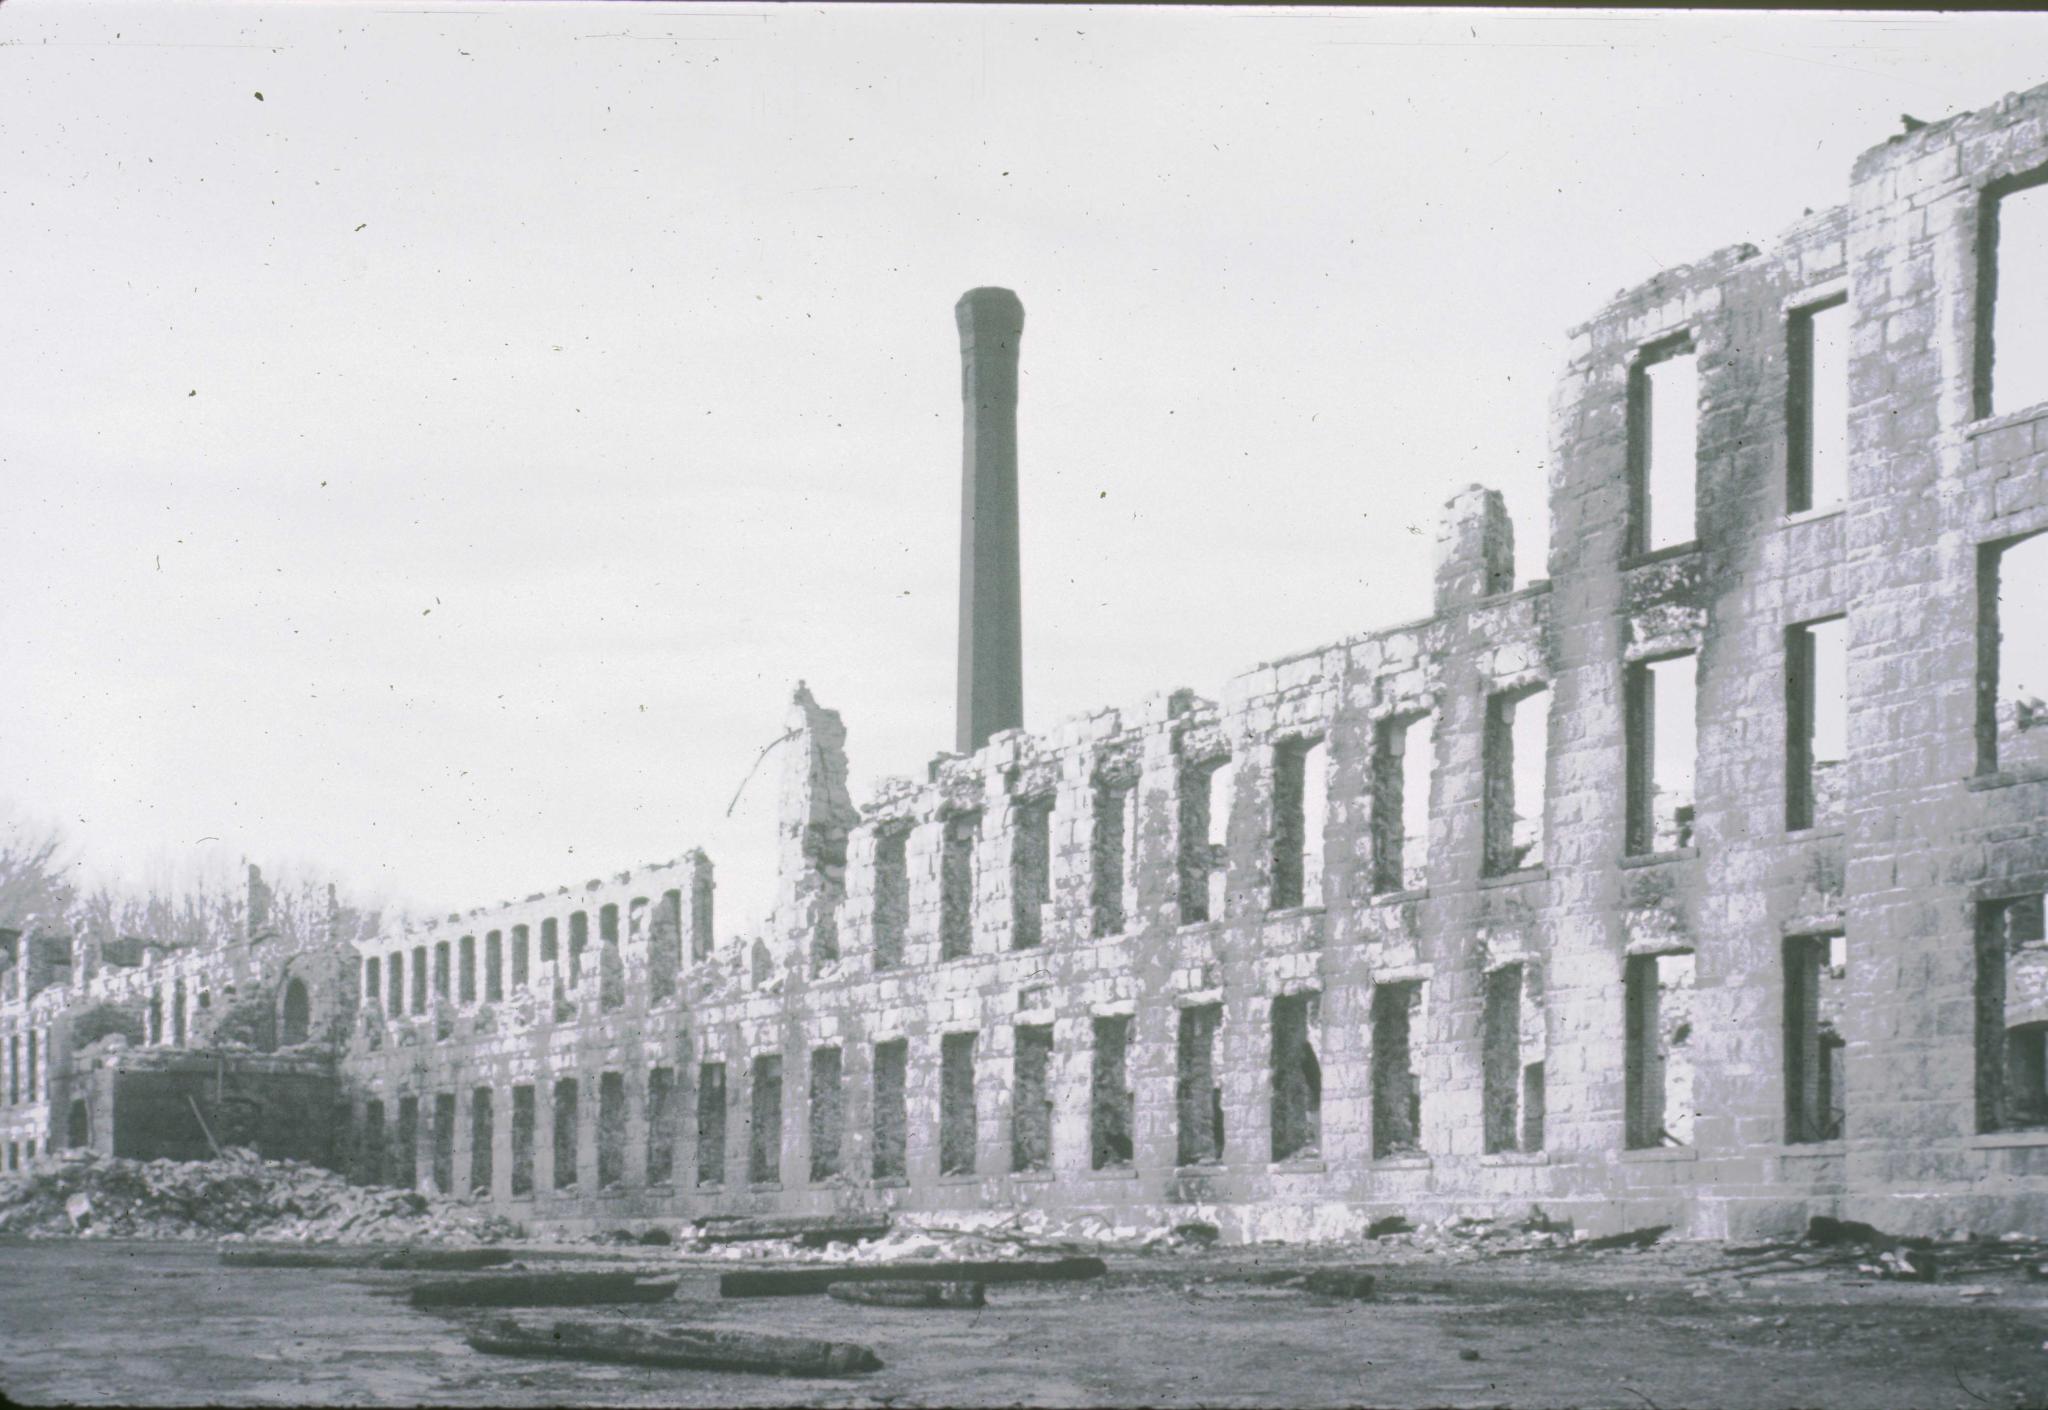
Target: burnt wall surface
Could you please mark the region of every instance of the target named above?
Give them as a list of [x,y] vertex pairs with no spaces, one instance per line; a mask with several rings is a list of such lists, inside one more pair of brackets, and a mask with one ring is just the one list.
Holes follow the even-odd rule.
[[1821,1212],[1909,1231],[2048,1229],[2048,752],[2033,703],[2004,698],[1999,662],[2038,622],[1999,619],[2023,546],[2048,529],[2048,406],[1988,391],[1996,349],[1998,203],[2048,172],[2048,88],[1891,139],[1856,163],[1848,205],[1809,216],[1765,249],[1735,245],[1624,292],[1577,330],[1554,398],[1549,577],[1517,587],[1511,526],[1498,495],[1474,486],[1449,502],[1430,617],[1251,669],[1212,702],[1179,690],[934,760],[924,781],[890,780],[859,808],[846,793],[845,726],[800,686],[787,723],[777,904],[764,932],[713,943],[711,864],[702,855],[410,929],[348,951],[341,1065],[348,1163],[365,1178],[481,1189],[521,1219],[568,1227],[719,1212],[1070,1209],[1132,1219],[1203,1216],[1245,1239],[1353,1229],[1376,1214],[1542,1209],[1597,1229],[1666,1221],[1703,1236],[1784,1231]]

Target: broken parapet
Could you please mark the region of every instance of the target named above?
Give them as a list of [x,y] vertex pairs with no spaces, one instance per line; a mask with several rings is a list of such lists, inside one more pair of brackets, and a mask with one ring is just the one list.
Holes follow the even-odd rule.
[[1514,582],[1514,528],[1500,491],[1470,484],[1447,502],[1438,533],[1435,581],[1435,604],[1439,612],[1513,590]]

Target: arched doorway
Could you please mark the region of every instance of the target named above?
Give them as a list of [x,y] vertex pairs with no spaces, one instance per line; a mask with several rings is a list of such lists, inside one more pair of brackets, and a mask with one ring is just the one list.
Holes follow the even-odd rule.
[[308,1037],[310,1022],[310,1007],[308,993],[302,980],[294,977],[288,983],[284,992],[281,1042],[284,1047],[304,1043]]

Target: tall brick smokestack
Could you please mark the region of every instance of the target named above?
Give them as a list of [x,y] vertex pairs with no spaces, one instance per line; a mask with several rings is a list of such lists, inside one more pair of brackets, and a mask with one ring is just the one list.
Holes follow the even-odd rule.
[[957,751],[967,754],[979,749],[995,731],[1022,727],[1021,611],[1016,430],[1019,347],[1023,322],[1022,303],[1011,290],[990,287],[970,290],[955,305],[961,340],[964,435],[957,722]]

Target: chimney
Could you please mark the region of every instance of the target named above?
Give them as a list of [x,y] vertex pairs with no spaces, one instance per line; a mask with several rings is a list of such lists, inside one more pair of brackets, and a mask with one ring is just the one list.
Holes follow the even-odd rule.
[[1023,726],[1016,428],[1019,347],[1023,322],[1022,303],[1012,291],[993,287],[970,290],[955,305],[961,341],[964,426],[957,723],[957,750],[962,754],[977,751],[994,732]]

